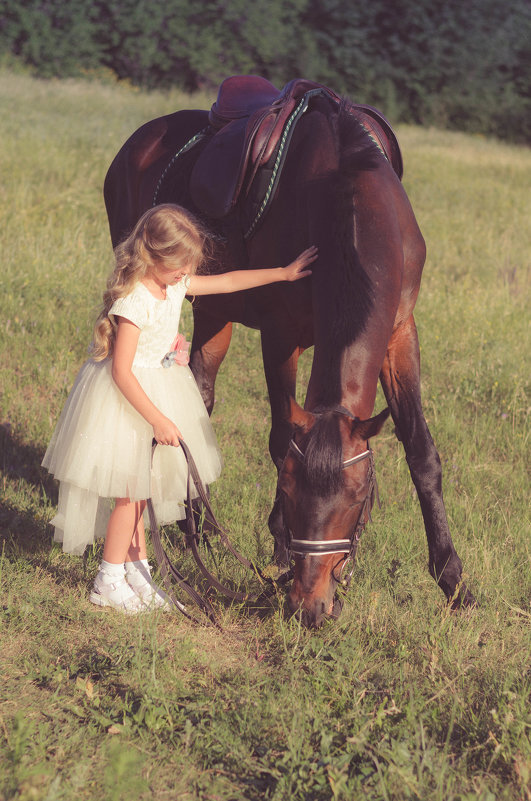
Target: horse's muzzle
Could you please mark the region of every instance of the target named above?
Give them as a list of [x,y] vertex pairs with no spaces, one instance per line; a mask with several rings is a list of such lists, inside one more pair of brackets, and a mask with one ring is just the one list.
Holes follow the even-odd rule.
[[289,616],[292,616],[299,620],[305,628],[318,628],[327,620],[335,620],[339,617],[342,607],[342,602],[337,598],[333,598],[332,603],[327,603],[322,599],[317,599],[313,601],[307,606],[303,606],[300,602],[298,604],[289,593],[287,599],[287,604]]

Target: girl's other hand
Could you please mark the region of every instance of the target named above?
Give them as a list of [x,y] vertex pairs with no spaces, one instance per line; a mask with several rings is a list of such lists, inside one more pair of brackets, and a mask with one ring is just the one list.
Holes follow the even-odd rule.
[[172,420],[166,417],[161,417],[160,421],[153,425],[154,437],[158,444],[179,447],[179,440],[182,436],[179,430]]
[[309,275],[311,275],[312,271],[307,269],[308,266],[318,258],[318,248],[312,245],[311,247],[302,252],[294,261],[284,268],[285,278],[286,281],[296,281]]

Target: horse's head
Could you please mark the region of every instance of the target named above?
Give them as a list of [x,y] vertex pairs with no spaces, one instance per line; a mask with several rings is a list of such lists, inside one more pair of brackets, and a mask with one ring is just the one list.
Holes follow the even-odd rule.
[[293,402],[291,418],[295,432],[280,472],[278,485],[282,499],[284,524],[288,533],[288,546],[294,560],[294,578],[288,597],[289,611],[300,615],[306,626],[319,626],[326,616],[338,616],[340,605],[334,598],[339,583],[345,580],[344,569],[350,558],[354,556],[358,538],[369,517],[376,488],[372,454],[367,441],[378,433],[389,413],[387,409],[375,417],[367,420],[360,420],[341,407],[312,413],[303,410]]

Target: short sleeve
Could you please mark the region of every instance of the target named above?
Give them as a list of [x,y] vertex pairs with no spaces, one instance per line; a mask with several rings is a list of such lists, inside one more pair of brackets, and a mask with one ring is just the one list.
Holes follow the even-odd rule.
[[131,322],[141,329],[147,324],[149,312],[146,304],[138,293],[134,292],[124,297],[119,298],[115,301],[109,310],[108,314],[123,317]]
[[177,302],[181,303],[185,296],[185,295],[189,294],[189,285],[190,287],[191,276],[187,274],[180,279],[176,284],[171,284],[167,286],[167,291]]

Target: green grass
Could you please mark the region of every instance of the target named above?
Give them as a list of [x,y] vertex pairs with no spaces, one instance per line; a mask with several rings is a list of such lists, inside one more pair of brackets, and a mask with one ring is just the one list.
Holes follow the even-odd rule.
[[[70,81],[46,82],[0,72],[1,270],[0,352],[1,586],[0,797],[6,799],[237,799],[430,799],[441,801],[531,799],[529,632],[531,613],[528,495],[529,336],[528,329],[530,251],[529,220],[530,151],[477,137],[406,127],[399,131],[406,164],[405,184],[428,244],[428,260],[416,316],[421,338],[425,410],[445,468],[445,496],[455,542],[480,609],[453,616],[427,571],[427,551],[421,516],[402,452],[389,423],[374,444],[382,505],[362,540],[352,586],[340,621],[312,633],[283,618],[281,596],[263,611],[220,605],[223,633],[162,613],[132,620],[91,607],[87,595],[101,551],[96,547],[85,558],[65,556],[50,540],[57,486],[38,466],[62,405],[84,356],[112,254],[101,192],[105,169],[126,137],[144,121],[180,107],[208,107],[211,97],[187,98],[177,93],[145,95],[126,86]],[[266,523],[274,489],[274,474],[267,452],[269,414],[257,333],[238,326],[218,381],[214,425],[227,463],[213,491],[214,510],[245,552],[266,564],[273,550]],[[311,366],[311,353],[301,359],[300,398]],[[191,333],[190,309],[185,310],[185,328]]]

